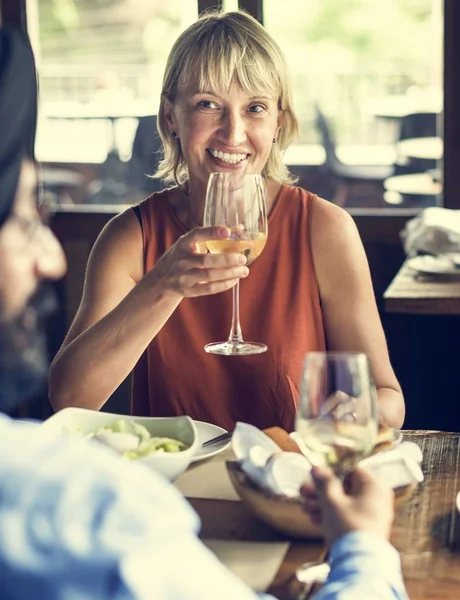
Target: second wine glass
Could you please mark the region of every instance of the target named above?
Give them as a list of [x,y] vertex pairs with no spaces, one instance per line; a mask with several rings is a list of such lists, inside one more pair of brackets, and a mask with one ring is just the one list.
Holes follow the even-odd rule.
[[371,372],[368,357],[363,353],[331,352],[313,352],[306,355],[295,428],[305,445],[318,462],[329,465],[336,473],[342,476],[355,467],[359,461],[371,451],[377,438],[378,423],[376,391]]
[[[231,232],[230,238],[222,240],[212,240],[205,242],[209,252],[214,253],[241,253],[247,257],[247,265],[251,264],[261,253],[267,240],[267,219],[265,199],[265,187],[263,179],[259,174],[227,173],[212,173],[209,179],[204,212],[204,227],[222,225],[228,227]],[[205,346],[205,350],[209,353],[227,355],[240,355],[257,354],[267,351],[267,345],[257,342],[246,342],[243,338],[240,324],[239,311],[239,281],[233,288],[233,312],[231,330],[227,341],[210,343]]]
[[[372,449],[377,438],[378,422],[377,396],[368,357],[364,353],[342,352],[313,352],[306,355],[301,384],[300,397],[296,420],[296,429],[312,463],[329,465],[342,480]],[[329,564],[325,563],[307,563],[300,565],[296,571],[296,578],[301,582],[308,585],[324,583],[329,571]]]

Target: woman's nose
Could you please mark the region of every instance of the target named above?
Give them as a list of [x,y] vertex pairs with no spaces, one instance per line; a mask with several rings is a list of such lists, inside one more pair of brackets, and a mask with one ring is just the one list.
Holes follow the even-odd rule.
[[222,130],[222,136],[225,144],[230,147],[236,147],[246,141],[246,124],[244,119],[238,112],[230,112],[225,115]]

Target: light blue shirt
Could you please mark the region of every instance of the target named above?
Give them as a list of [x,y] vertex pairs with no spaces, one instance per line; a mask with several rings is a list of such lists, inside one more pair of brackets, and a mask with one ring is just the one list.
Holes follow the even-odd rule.
[[409,600],[403,582],[399,555],[395,548],[382,538],[374,534],[356,531],[344,536],[335,542],[331,549],[329,561],[331,569],[327,582],[315,596],[315,600]]
[[[55,600],[256,600],[256,595],[225,568],[198,538],[199,518],[174,487],[151,471],[133,462],[125,463],[103,448],[74,438],[47,438],[36,428],[0,417],[0,599],[5,600],[40,599]],[[317,600],[375,599],[390,600],[406,598],[400,572],[399,556],[389,544],[368,534],[352,533],[335,543],[331,551],[332,569],[328,582],[317,596]]]

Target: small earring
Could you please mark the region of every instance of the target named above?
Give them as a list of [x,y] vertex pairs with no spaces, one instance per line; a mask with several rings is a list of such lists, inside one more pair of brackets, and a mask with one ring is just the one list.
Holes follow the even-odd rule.
[[273,138],[272,142],[275,143],[277,142],[277,139],[275,138]]
[[173,138],[176,138],[177,136],[176,132],[174,130],[171,135],[172,135]]

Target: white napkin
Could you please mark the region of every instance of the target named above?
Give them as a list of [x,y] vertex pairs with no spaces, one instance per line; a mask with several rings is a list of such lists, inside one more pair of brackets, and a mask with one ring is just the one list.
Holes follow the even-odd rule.
[[373,472],[379,478],[385,481],[385,483],[394,489],[415,483],[423,481],[424,477],[419,464],[422,460],[422,454],[420,448],[415,444],[411,442],[404,442],[399,446],[390,450],[381,452],[361,461],[360,465]]
[[420,212],[417,216],[407,221],[404,230],[400,233],[403,243],[405,252],[409,256],[414,256],[420,252],[427,252],[433,254],[437,254],[449,252],[460,252],[460,211],[436,207],[429,207]]
[[299,495],[299,490],[302,484],[311,481],[311,463],[305,457],[298,453],[284,452],[275,442],[256,427],[242,422],[237,422],[232,440],[233,451],[243,471],[256,483],[262,488],[277,494],[295,497]]
[[[232,441],[234,453],[243,471],[256,483],[262,488],[276,494],[291,497],[299,497],[299,492],[301,485],[312,481],[311,472],[312,463],[310,453],[305,456],[297,453],[283,452],[279,446],[259,429],[246,423],[238,422],[234,432]],[[420,467],[422,456],[420,448],[413,442],[402,442],[398,447],[374,455],[361,461],[360,465],[371,471],[393,488],[405,486],[415,482],[422,482],[424,477]]]

